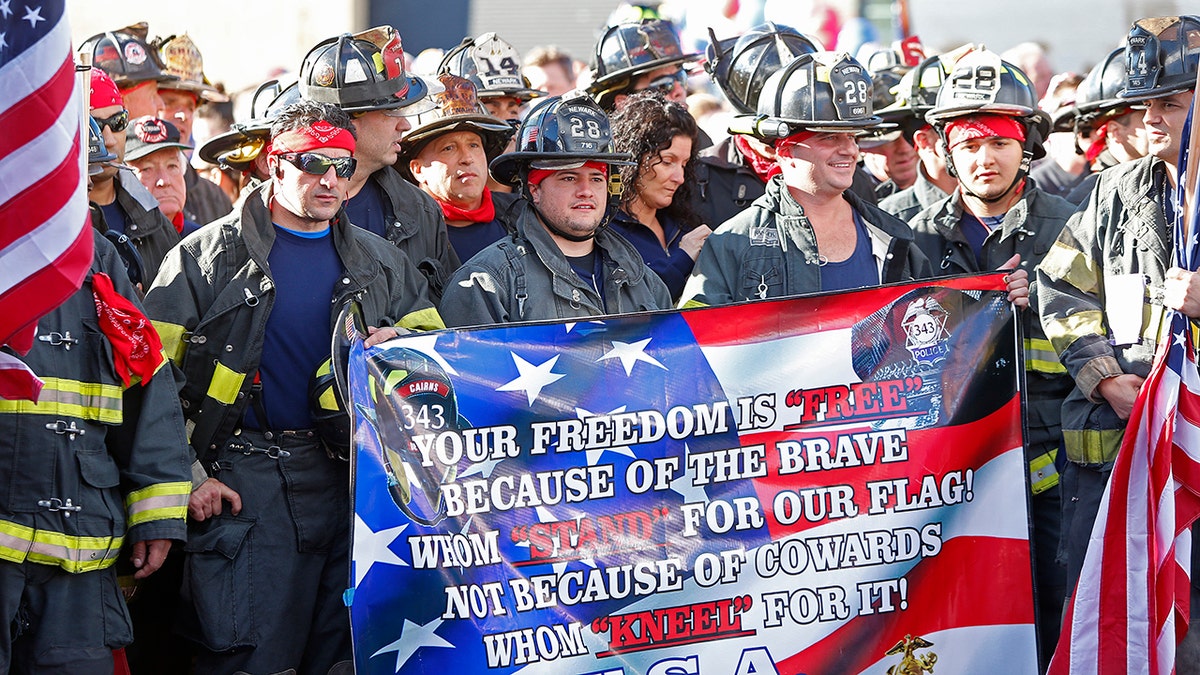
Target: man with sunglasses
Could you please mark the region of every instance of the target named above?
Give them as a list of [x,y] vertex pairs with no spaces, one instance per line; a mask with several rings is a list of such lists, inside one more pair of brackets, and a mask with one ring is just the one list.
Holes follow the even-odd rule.
[[112,79],[100,68],[91,68],[90,115],[99,124],[106,149],[117,157],[114,162],[105,163],[100,174],[92,177],[93,183],[88,195],[94,227],[113,242],[125,263],[130,280],[142,291],[157,273],[162,258],[180,239],[179,233],[166,216],[161,213],[157,201],[124,164],[126,140],[130,119],[121,94]]
[[461,262],[450,247],[441,210],[431,197],[403,179],[393,166],[398,160],[403,136],[413,127],[408,117],[428,109],[427,86],[422,79],[408,74],[403,65],[403,52],[399,33],[392,26],[381,26],[358,33],[326,39],[309,51],[301,66],[298,86],[303,99],[333,104],[351,115],[359,141],[354,155],[359,167],[348,183],[347,215],[353,224],[383,237],[405,252],[426,277],[435,300],[440,296],[443,283]]
[[656,89],[662,91],[667,99],[682,104],[686,104],[687,90],[687,76],[683,64],[700,59],[700,53],[685,53],[673,25],[669,22],[655,19],[634,23],[622,23],[609,27],[597,43],[594,59],[593,79],[587,90],[606,112],[610,113],[620,107],[629,94],[646,89]]
[[[333,105],[302,101],[281,109],[273,124],[267,159],[271,179],[249,194],[229,216],[201,229],[169,254],[146,299],[148,312],[163,338],[164,349],[183,373],[182,400],[196,457],[189,511],[192,521],[184,576],[181,632],[199,645],[196,673],[325,672],[351,658],[348,616],[341,600],[349,567],[349,479],[346,458],[323,444],[312,413],[313,375],[329,357],[334,315],[350,298],[359,301],[368,325],[424,329],[444,326],[428,297],[426,282],[408,257],[384,240],[349,223],[342,208],[355,166],[356,141],[350,117]],[[389,327],[374,337],[395,334]]]

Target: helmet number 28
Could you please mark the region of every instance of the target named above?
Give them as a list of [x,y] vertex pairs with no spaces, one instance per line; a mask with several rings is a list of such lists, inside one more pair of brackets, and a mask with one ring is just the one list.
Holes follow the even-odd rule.
[[868,84],[866,80],[862,79],[851,79],[843,81],[843,84],[846,91],[845,94],[846,102],[851,105],[858,104],[865,104],[869,98]]
[[959,66],[952,75],[952,87],[957,90],[963,90],[981,92],[992,92],[997,88],[998,76],[996,68],[991,65],[980,65],[976,66]]
[[585,119],[581,117],[572,117],[570,120],[570,133],[572,137],[585,137],[593,139],[600,139],[602,135],[599,123],[596,119],[592,118]]
[[424,404],[415,409],[407,404],[403,404],[402,409],[404,420],[404,429],[411,431],[417,428],[424,430],[440,430],[446,427],[446,423],[443,406],[435,404]]

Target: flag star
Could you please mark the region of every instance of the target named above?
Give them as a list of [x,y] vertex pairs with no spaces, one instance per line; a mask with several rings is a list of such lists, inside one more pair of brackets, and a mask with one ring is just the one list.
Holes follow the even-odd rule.
[[0,49],[4,49],[8,46],[6,40],[6,33],[0,31]]
[[394,672],[398,673],[404,664],[422,647],[455,648],[455,646],[435,633],[443,621],[440,617],[427,624],[419,625],[406,618],[401,631],[401,636],[396,640],[372,654],[371,658],[390,652],[396,652],[396,664]]
[[10,8],[10,0],[0,0],[0,14],[3,14],[3,18],[6,19],[14,13]]
[[[578,324],[579,326],[579,322],[569,322],[564,325],[566,333],[571,333]],[[602,327],[604,326],[604,321],[589,321],[584,323],[597,324]]]
[[527,394],[528,405],[531,406],[537,398],[544,387],[561,379],[565,374],[551,372],[560,355],[554,356],[542,364],[535,366],[515,354],[510,352],[514,362],[519,372],[519,376],[495,390],[500,391],[523,391]]
[[597,361],[601,361],[616,358],[620,360],[628,377],[632,370],[637,361],[642,361],[666,370],[668,369],[658,361],[644,351],[653,338],[647,339],[632,343],[616,341],[611,342],[613,348]]
[[695,466],[689,466],[687,461],[690,451],[685,443],[683,457],[684,466],[679,476],[670,482],[671,490],[681,495],[686,503],[707,503],[709,499],[707,494],[703,488],[696,485],[695,480]]
[[439,336],[435,334],[423,334],[405,337],[405,345],[422,352],[432,359],[450,375],[457,375],[459,374],[453,367],[436,349],[436,343]]
[[[615,447],[595,449],[590,449],[586,451],[586,458],[587,466],[595,466],[599,461],[604,452],[614,452],[636,458],[636,453],[628,446]],[[582,408],[576,407],[577,418],[581,420],[590,417],[596,416],[597,414]],[[616,409],[609,411],[607,415],[617,414],[625,412],[627,406],[621,406]]]
[[40,6],[35,9],[30,8],[31,7],[25,5],[26,13],[21,19],[30,21],[31,28],[36,27],[36,23],[39,21],[45,21],[46,19],[40,16],[41,8]]
[[1183,332],[1179,332],[1174,335],[1174,343],[1181,347],[1185,346],[1185,336]]
[[407,523],[399,526],[378,531],[372,530],[356,512],[353,545],[353,560],[355,575],[354,585],[357,587],[376,563],[403,566],[409,565],[395,554],[389,547],[409,525]]

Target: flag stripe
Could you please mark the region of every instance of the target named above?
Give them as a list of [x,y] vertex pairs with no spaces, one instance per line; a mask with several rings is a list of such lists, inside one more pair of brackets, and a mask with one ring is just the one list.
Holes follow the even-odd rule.
[[69,57],[62,60],[60,66],[43,88],[18,103],[0,115],[0,127],[7,131],[0,139],[0,162],[12,152],[30,142],[43,133],[53,124],[58,113],[65,110],[70,103],[77,81],[73,60]]
[[[60,156],[58,165],[16,198],[0,205],[0,252],[7,254],[9,247],[28,246],[20,242],[33,238],[43,238],[38,248],[47,253],[39,258],[48,261],[57,257],[56,249],[62,250],[64,244],[73,238],[66,238],[58,242],[48,239],[48,235],[38,235],[39,229],[46,223],[55,219],[65,206],[75,201],[81,202],[86,213],[86,196],[81,192],[85,186],[81,178],[80,163],[77,154],[80,150],[77,137],[72,151]],[[9,280],[18,270],[14,269],[0,269],[0,295],[14,282]],[[13,253],[17,258],[16,263],[23,263],[27,267],[32,262],[21,257],[20,248],[14,248]],[[79,227],[78,206],[69,215],[74,218],[69,222]],[[70,195],[64,204],[61,195]]]
[[[63,172],[68,178],[73,171],[75,178],[73,191],[65,202],[60,204],[57,212],[47,219],[36,229],[26,234],[2,250],[6,263],[0,270],[0,299],[5,298],[21,279],[31,274],[39,268],[58,260],[79,235],[87,218],[86,190],[79,178],[79,169],[71,157],[63,158]],[[47,207],[41,205],[51,201],[52,194],[40,201],[31,199],[29,205],[35,212]],[[14,213],[0,221],[6,227],[18,215]],[[10,215],[6,207],[0,215]]]
[[[0,66],[0,92],[4,92],[0,99],[0,116],[36,92],[50,80],[60,67],[64,56],[70,59],[70,30],[65,12],[60,9],[58,13],[61,17],[54,27],[37,42],[24,51]],[[15,44],[15,40],[9,40]]]
[[[5,311],[0,313],[0,334],[13,334],[28,326],[58,305],[78,289],[90,266],[92,258],[92,231],[89,223],[85,219],[85,226],[60,257],[51,264],[34,271],[20,282],[10,293],[0,298],[0,305]],[[39,302],[10,302],[9,298],[37,297]]]
[[4,204],[20,195],[60,164],[63,157],[69,156],[79,162],[79,127],[81,111],[69,104],[61,113],[58,121],[35,139],[12,152],[0,161],[0,204]]

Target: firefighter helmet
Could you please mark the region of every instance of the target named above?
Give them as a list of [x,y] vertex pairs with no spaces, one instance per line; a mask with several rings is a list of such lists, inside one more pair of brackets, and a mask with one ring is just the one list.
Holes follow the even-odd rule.
[[753,114],[764,83],[773,73],[799,55],[822,51],[818,40],[789,27],[769,22],[755,27],[735,38],[718,41],[710,28],[711,43],[706,52],[705,68],[737,112],[743,114]]
[[540,102],[529,112],[518,133],[516,151],[500,155],[489,164],[494,179],[504,184],[515,185],[523,180],[529,168],[568,168],[579,165],[586,161],[597,161],[611,164],[630,164],[630,154],[613,152],[609,118],[600,107],[582,92],[574,91],[559,97],[549,97]]
[[474,38],[467,37],[457,46],[445,54],[438,68],[438,74],[448,73],[468,80],[475,86],[477,95],[482,100],[497,97],[512,97],[524,102],[547,95],[544,91],[532,89],[522,72],[520,55],[511,45],[492,31]]
[[102,69],[109,74],[119,88],[126,89],[145,81],[171,82],[178,79],[175,75],[169,74],[160,60],[158,51],[148,44],[148,23],[142,22],[116,30],[94,35],[86,40],[79,48],[79,53],[92,55],[92,65]]
[[179,36],[172,36],[154,41],[153,45],[159,52],[167,73],[177,76],[178,80],[163,84],[160,88],[189,91],[205,101],[214,102],[226,102],[230,99],[210,83],[203,71],[203,59],[199,49],[186,33]]
[[730,130],[736,133],[745,133],[768,141],[786,137],[802,130],[829,132],[859,132],[878,127],[883,120],[873,113],[872,81],[862,65],[847,53],[818,52],[801,55],[770,76],[763,86],[758,103],[756,118],[743,117],[744,124],[731,124]]
[[300,93],[304,99],[336,105],[346,112],[363,112],[404,107],[417,102],[427,94],[424,81],[407,73],[404,64],[404,54],[399,33],[390,26],[381,26],[351,35],[347,34],[324,40],[308,52],[301,66],[299,81]]
[[253,97],[251,107],[251,119],[232,125],[231,130],[213,137],[200,146],[197,151],[201,159],[209,163],[242,171],[249,171],[270,137],[270,127],[276,115],[285,107],[301,99],[297,82],[282,88],[277,80],[271,80],[259,86]]
[[593,79],[586,89],[604,109],[612,109],[616,95],[629,92],[636,77],[664,67],[681,64],[699,59],[700,53],[685,53],[672,23],[662,20],[645,20],[639,23],[623,23],[608,27],[596,45],[593,67]]
[[1121,98],[1131,101],[1147,100],[1194,89],[1200,55],[1200,16],[1169,16],[1142,19],[1134,23],[1129,32],[1125,51],[1128,86],[1120,94]]

